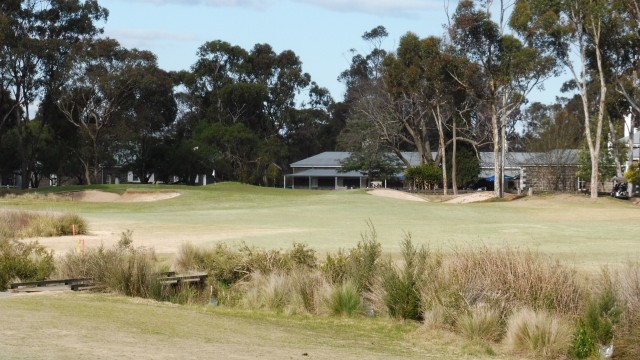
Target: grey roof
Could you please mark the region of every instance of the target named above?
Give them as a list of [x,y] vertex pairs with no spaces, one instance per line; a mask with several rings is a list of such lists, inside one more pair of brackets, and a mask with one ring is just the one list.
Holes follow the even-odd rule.
[[[341,162],[348,158],[350,156],[350,152],[324,152],[290,164],[290,167],[295,168],[307,167],[310,168],[320,168],[324,167],[331,168],[336,168],[341,167]],[[402,152],[403,157],[408,160],[412,167],[420,164],[420,158],[417,152]],[[434,158],[438,155],[433,151],[432,155]]]
[[332,169],[310,169],[292,174],[287,174],[286,177],[332,177],[353,178],[357,178],[364,177],[366,176],[357,171],[341,172],[336,171],[338,170]]
[[[506,160],[505,167],[511,167],[551,165],[577,165],[579,150],[573,149],[560,149],[547,152],[510,152],[505,155]],[[494,156],[493,152],[480,152],[480,166],[483,168],[488,168],[493,167],[494,161]]]
[[[544,165],[577,165],[579,150],[571,149],[566,150],[554,150],[547,152],[510,152],[506,154],[506,161],[505,168],[514,167]],[[333,169],[341,167],[341,162],[350,156],[350,152],[324,152],[314,156],[295,162],[290,165],[293,168],[324,168]],[[493,168],[493,152],[479,152],[481,168]],[[402,152],[402,155],[410,162],[411,166],[419,165],[420,161],[419,156],[417,152]],[[437,153],[431,154],[435,158]]]
[[350,152],[324,152],[313,156],[290,164],[291,168],[304,167],[329,167],[333,168],[342,166],[339,164],[344,160],[350,156]]

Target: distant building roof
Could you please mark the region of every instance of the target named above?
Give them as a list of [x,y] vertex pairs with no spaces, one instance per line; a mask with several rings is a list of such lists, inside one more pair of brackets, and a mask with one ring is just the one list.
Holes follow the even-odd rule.
[[335,169],[309,169],[303,171],[292,174],[287,174],[286,177],[331,177],[354,178],[360,178],[366,176],[357,171],[340,172]]
[[[565,150],[554,150],[547,152],[510,152],[506,154],[505,168],[526,166],[559,165],[577,165],[579,150],[573,149]],[[291,168],[309,168],[313,169],[322,168],[335,169],[341,167],[341,162],[350,157],[350,152],[324,152],[290,164]],[[479,152],[481,168],[492,168],[494,161],[493,152]],[[402,152],[402,154],[409,162],[412,167],[420,164],[420,159],[417,152]],[[431,154],[435,158],[437,153]],[[339,176],[345,176],[343,172]]]

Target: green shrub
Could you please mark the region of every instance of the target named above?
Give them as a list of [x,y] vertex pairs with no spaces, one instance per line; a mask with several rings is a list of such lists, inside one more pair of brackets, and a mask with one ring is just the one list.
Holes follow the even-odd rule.
[[430,266],[429,261],[429,253],[425,247],[415,248],[412,242],[410,234],[406,234],[404,239],[401,244],[401,249],[403,260],[402,267],[396,266],[390,259],[382,272],[382,285],[386,294],[385,301],[389,314],[393,317],[405,319],[421,320],[423,316],[422,312],[421,293]]
[[206,271],[212,280],[223,283],[228,286],[236,283],[249,274],[250,272],[243,254],[236,250],[231,249],[225,243],[218,243],[213,249],[208,249],[198,248],[191,244],[185,243],[180,247],[175,261],[177,270],[182,271]]
[[334,287],[328,299],[328,305],[333,315],[351,316],[362,311],[363,303],[357,288],[351,282],[346,282],[340,286]]
[[596,297],[589,300],[586,307],[584,315],[580,318],[573,345],[572,351],[573,355],[580,359],[590,357],[598,352],[598,345],[610,344],[614,338],[613,329],[615,324],[619,322],[621,312],[621,308],[617,305],[618,301],[611,289],[605,289],[605,291]]
[[48,250],[37,242],[31,242],[27,243],[12,239],[4,238],[0,238],[0,290],[6,290],[10,282],[17,281],[37,281],[47,279],[55,269],[55,264],[52,252]]
[[510,349],[517,352],[522,352],[541,357],[554,359],[568,353],[572,336],[570,327],[565,324],[561,319],[552,316],[545,311],[535,311],[527,308],[516,311],[508,320],[506,330],[506,336],[505,340]]
[[232,249],[223,243],[219,243],[212,249],[198,248],[186,242],[180,247],[175,263],[177,269],[184,271],[207,271],[212,278],[228,286],[237,283],[249,274],[256,272],[267,274],[273,272],[288,272],[302,267],[313,269],[317,266],[315,251],[300,243],[294,243],[291,249],[285,252],[274,250],[264,250],[244,245],[237,250]]
[[[616,305],[621,311],[618,321],[613,321],[613,333],[615,336],[615,358],[626,359],[640,359],[640,322],[640,283],[640,262],[636,261],[627,263],[622,268],[617,271],[604,271],[601,280],[602,283],[601,288],[608,289],[614,293],[616,298]],[[604,311],[610,306],[604,306]],[[605,342],[600,345],[609,345]]]
[[361,238],[356,247],[350,250],[346,253],[340,249],[335,255],[328,254],[324,264],[320,267],[327,279],[333,284],[341,284],[348,281],[354,285],[360,293],[370,292],[379,270],[379,262],[382,252],[381,245],[377,239],[377,233],[372,223],[368,222],[368,231],[361,234]]

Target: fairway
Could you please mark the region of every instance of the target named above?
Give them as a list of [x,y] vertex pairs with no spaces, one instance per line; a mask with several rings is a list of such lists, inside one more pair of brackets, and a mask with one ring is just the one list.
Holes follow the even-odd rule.
[[[409,232],[414,242],[444,252],[476,246],[505,247],[535,250],[587,272],[596,272],[604,265],[615,266],[640,257],[640,241],[637,236],[640,220],[640,206],[606,197],[594,200],[578,195],[555,195],[526,197],[518,200],[456,204],[440,202],[440,197],[423,196],[428,201],[414,201],[370,195],[365,190],[323,191],[272,189],[229,183],[203,187],[163,186],[100,186],[90,188],[110,192],[113,199],[133,199],[164,198],[157,201],[118,201],[100,202],[78,201],[76,197],[30,196],[0,198],[0,209],[57,212],[75,212],[87,220],[90,234],[75,237],[39,238],[40,242],[60,255],[77,249],[77,240],[85,240],[86,247],[110,246],[118,241],[122,231],[133,230],[134,245],[148,247],[170,260],[182,244],[188,242],[205,247],[221,242],[236,246],[243,244],[269,249],[287,249],[295,242],[301,242],[318,251],[321,262],[324,253],[353,247],[373,223],[384,252],[393,256],[399,253],[401,239]],[[384,317],[286,316],[282,314],[203,305],[185,306],[101,293],[50,292],[30,295],[5,295],[0,298],[0,358],[17,359],[46,358],[58,359],[219,358],[246,359],[264,358],[369,359],[516,359],[521,357],[508,355],[502,344],[483,345],[442,329],[428,327],[414,321],[397,321]],[[158,191],[180,195],[168,198],[156,195]]]
[[205,187],[161,186],[108,186],[100,189],[115,192],[124,192],[127,188],[139,191],[177,191],[181,196],[153,202],[85,202],[36,198],[0,198],[0,208],[45,211],[68,211],[78,213],[88,221],[91,235],[79,237],[39,238],[40,242],[60,254],[76,249],[78,238],[83,238],[87,247],[114,244],[124,230],[133,230],[134,245],[154,248],[158,254],[174,254],[181,244],[189,242],[199,246],[211,246],[221,241],[237,247],[243,243],[261,248],[286,249],[294,242],[304,243],[321,253],[350,248],[356,244],[370,221],[375,227],[385,252],[398,253],[400,239],[409,232],[416,243],[428,244],[430,248],[447,252],[455,248],[479,245],[533,249],[588,270],[596,270],[603,265],[620,263],[640,256],[640,241],[636,235],[640,225],[640,207],[628,202],[605,197],[593,200],[581,195],[554,195],[529,197],[513,201],[455,204],[410,201],[369,195],[363,190],[335,191],[315,191],[263,188],[231,183],[222,183]]

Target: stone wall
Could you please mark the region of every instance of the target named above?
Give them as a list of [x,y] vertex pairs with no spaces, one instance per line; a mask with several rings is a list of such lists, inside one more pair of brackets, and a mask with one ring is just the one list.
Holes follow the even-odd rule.
[[578,180],[575,173],[579,170],[577,166],[528,166],[523,168],[524,170],[525,186],[528,188],[532,188],[534,192],[552,191],[565,192],[578,192]]

